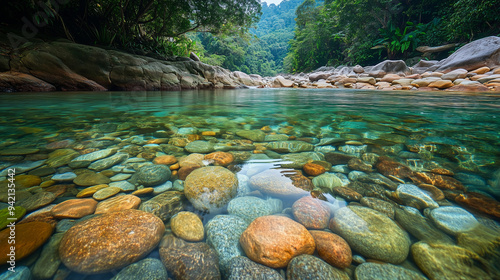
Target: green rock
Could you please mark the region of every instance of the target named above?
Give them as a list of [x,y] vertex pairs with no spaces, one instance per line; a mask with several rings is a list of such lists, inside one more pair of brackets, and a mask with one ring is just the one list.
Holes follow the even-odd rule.
[[[21,217],[23,217],[26,212],[25,208],[19,206],[15,206],[13,211],[14,215],[15,216],[11,216],[11,214],[8,208],[3,208],[5,209],[0,210],[0,230],[4,229],[10,222],[15,221],[13,222],[17,222],[19,221]],[[8,218],[16,218],[16,220],[8,220]]]
[[336,175],[329,173],[325,173],[320,175],[313,178],[312,181],[314,187],[326,191],[330,193],[333,192],[333,188],[339,187],[343,185],[341,179],[336,176]]
[[237,131],[236,134],[237,135],[243,138],[248,139],[255,142],[262,142],[264,141],[266,136],[264,132],[260,130],[239,130],[241,131]]
[[58,249],[64,233],[55,233],[50,239],[47,244],[45,244],[38,259],[32,269],[32,273],[36,278],[43,279],[48,279],[52,277],[56,272],[61,262],[59,255]]
[[389,264],[368,263],[364,263],[356,267],[355,274],[355,279],[360,280],[372,280],[387,279],[410,280],[426,280],[427,278],[414,271],[401,267]]
[[267,148],[279,153],[293,153],[311,151],[315,148],[312,144],[302,141],[277,141],[275,142],[270,142],[267,147]]
[[321,153],[313,152],[304,152],[300,153],[294,153],[286,154],[281,156],[281,159],[288,163],[281,163],[281,166],[285,168],[291,168],[300,169],[307,163],[313,161],[320,161],[324,158],[323,157]]

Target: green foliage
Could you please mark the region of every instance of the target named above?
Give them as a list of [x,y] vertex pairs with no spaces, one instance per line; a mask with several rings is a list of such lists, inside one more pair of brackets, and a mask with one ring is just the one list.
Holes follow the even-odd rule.
[[447,39],[452,40],[470,41],[482,37],[492,35],[500,35],[500,3],[496,0],[456,0],[451,7],[451,13],[445,16],[447,35]]
[[[133,51],[146,51],[163,55],[182,54],[188,54],[193,45],[184,34],[191,32],[204,32],[216,34],[244,34],[259,19],[261,7],[259,0],[114,0],[66,0],[64,4],[52,5],[55,1],[45,0],[35,5],[35,1],[27,0],[19,0],[23,5],[10,1],[3,13],[11,13],[17,16],[1,17],[0,21],[7,24],[16,24],[22,26],[21,18],[26,17],[33,20],[36,24],[49,25],[41,31],[57,36],[64,35],[70,39],[80,43],[92,44],[117,47]],[[42,11],[37,11],[39,5],[43,6]]]

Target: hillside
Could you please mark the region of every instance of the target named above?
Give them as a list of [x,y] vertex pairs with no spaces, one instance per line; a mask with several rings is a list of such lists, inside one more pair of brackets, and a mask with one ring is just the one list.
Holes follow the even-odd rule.
[[251,34],[244,37],[238,35],[232,36],[218,37],[205,33],[200,33],[193,37],[197,43],[198,50],[197,52],[203,62],[213,65],[218,65],[233,71],[242,71],[248,73],[253,73],[265,76],[273,76],[284,71],[283,61],[289,49],[289,41],[293,39],[295,27],[295,10],[304,0],[285,0],[278,5],[263,3],[261,19],[254,28],[250,29]]

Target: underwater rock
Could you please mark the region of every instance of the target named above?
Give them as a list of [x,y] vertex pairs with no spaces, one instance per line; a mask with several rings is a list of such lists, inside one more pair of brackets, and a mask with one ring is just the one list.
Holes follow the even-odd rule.
[[294,168],[298,169],[303,168],[304,165],[312,161],[319,161],[323,160],[323,157],[321,153],[315,152],[304,152],[300,153],[295,153],[285,154],[280,157],[286,163],[282,163],[281,166],[285,168]]
[[423,191],[415,185],[409,184],[400,184],[394,194],[404,204],[408,206],[414,207],[418,209],[431,208],[438,208],[439,206],[434,200]]
[[351,158],[347,164],[347,165],[350,169],[365,172],[372,172],[374,171],[372,165],[367,163],[366,163],[360,159],[356,158]]
[[356,267],[355,274],[355,278],[358,280],[370,280],[387,279],[410,280],[426,280],[427,278],[416,272],[402,267],[389,264],[368,263],[364,263]]
[[171,165],[177,163],[177,161],[178,161],[176,157],[172,155],[164,155],[156,157],[153,161],[154,164],[163,165]]
[[220,268],[223,275],[227,275],[230,268],[229,261],[235,257],[245,255],[239,244],[241,235],[247,228],[249,224],[245,220],[240,217],[232,215],[217,215],[208,222],[205,227],[206,231],[206,242],[215,249],[218,255],[220,263]]
[[211,166],[207,167],[203,167],[195,170],[188,175],[184,184],[184,191],[186,196],[196,209],[203,211],[216,211],[227,204],[232,198],[236,197],[238,185],[238,181],[236,175],[224,167],[216,166]]
[[351,264],[352,260],[352,253],[349,245],[344,239],[337,235],[326,231],[311,230],[309,231],[314,238],[316,245],[316,249],[321,259],[322,259],[331,265],[342,269],[347,267]]
[[236,136],[237,135],[243,138],[248,139],[255,142],[262,142],[265,140],[266,134],[261,130],[240,130],[236,132]]
[[51,211],[54,217],[58,219],[62,219],[69,218],[75,219],[83,217],[87,215],[93,214],[96,209],[97,204],[97,200],[91,199],[71,199],[60,203],[53,207]]
[[456,190],[464,190],[464,187],[462,183],[452,177],[432,173],[422,172],[414,172],[414,177],[410,178],[415,182],[421,182],[433,185],[441,189]]
[[9,210],[9,208],[5,208],[0,210],[0,230],[4,229],[11,221],[11,220],[7,218],[14,218],[17,220],[15,221],[21,220],[21,218],[25,215],[26,211],[27,210],[22,207],[18,206],[15,206],[13,210]]
[[352,249],[362,254],[363,256],[386,262],[397,264],[403,262],[406,258],[409,252],[409,248],[411,243],[408,234],[403,230],[393,221],[385,215],[370,208],[357,206],[350,206],[339,209],[334,216],[331,220],[329,227],[333,232],[341,236],[348,242]]
[[411,249],[412,255],[415,262],[422,271],[431,279],[493,279],[488,274],[476,265],[484,262],[478,255],[464,248],[451,244],[429,244],[423,241],[412,244]]
[[306,195],[313,189],[313,185],[311,181],[297,171],[289,169],[270,169],[255,175],[250,178],[250,183],[253,188],[270,195],[280,197],[298,197]]
[[100,173],[90,172],[87,172],[80,174],[72,181],[77,185],[86,187],[87,186],[91,186],[104,184],[108,184],[112,181],[109,178]]
[[328,223],[330,218],[330,213],[329,209],[322,204],[320,200],[309,196],[306,196],[301,198],[294,203],[292,207],[293,214],[296,220],[300,223],[307,228],[314,229],[323,229],[328,227]]
[[111,280],[127,280],[131,279],[138,280],[159,280],[168,279],[168,273],[165,267],[160,260],[153,258],[145,258],[122,269],[119,273],[114,276]]
[[126,160],[130,157],[127,153],[118,153],[114,155],[113,156],[104,158],[105,159],[98,160],[89,165],[88,168],[92,170],[99,171],[110,168],[113,166]]
[[269,149],[276,152],[281,153],[295,153],[302,152],[311,151],[315,148],[314,147],[313,145],[303,141],[278,141],[274,142],[270,142],[267,147]]
[[[53,225],[43,222],[26,222],[28,223],[16,224],[15,229],[15,262],[19,261],[28,256],[44,244],[50,237],[53,231]],[[10,258],[7,254],[11,251],[10,248],[12,245],[8,243],[11,230],[12,229],[8,228],[0,231],[0,251],[3,252],[0,256],[0,263],[5,264]]]
[[351,155],[339,152],[330,152],[325,154],[325,160],[333,165],[338,165],[347,164],[351,159],[356,158],[354,155]]
[[422,215],[418,209],[412,207],[404,206],[395,208],[396,212],[395,218],[398,223],[411,234],[420,240],[429,243],[444,243],[453,244],[454,242],[449,236],[434,226],[434,224],[427,218]]
[[137,210],[130,209],[122,211],[105,214],[86,220],[75,225],[66,232],[61,242],[59,249],[59,254],[64,265],[70,269],[79,273],[86,274],[97,274],[107,272],[124,267],[137,261],[144,257],[157,246],[165,230],[163,222],[157,217],[152,214]]
[[139,210],[151,213],[158,217],[163,221],[166,222],[174,215],[184,209],[184,205],[185,197],[183,193],[175,191],[167,191],[156,196],[140,204]]
[[331,173],[327,173],[320,175],[312,179],[312,182],[315,188],[319,188],[327,192],[332,192],[334,188],[342,186],[343,184],[340,178],[335,175]]
[[238,216],[244,219],[249,223],[259,217],[274,214],[271,207],[266,200],[259,198],[251,196],[244,196],[242,197],[238,197],[231,200],[228,205],[227,210],[229,214]]
[[64,172],[66,173],[59,174],[55,174],[55,175],[51,177],[51,180],[58,182],[62,182],[73,181],[77,176],[75,173],[71,172]]
[[110,198],[105,200],[98,203],[95,210],[95,214],[101,214],[120,211],[124,210],[133,209],[137,209],[141,203],[141,199],[134,195],[122,195]]
[[326,172],[326,169],[322,166],[318,164],[310,163],[306,163],[303,167],[304,172],[308,175],[313,176],[317,176],[322,174]]
[[100,159],[105,158],[115,153],[116,153],[117,149],[112,148],[110,149],[99,150],[91,153],[81,155],[73,159],[69,164],[70,167],[74,169],[79,168],[83,168],[89,166],[92,162]]
[[460,204],[473,209],[487,214],[495,217],[500,219],[500,202],[493,199],[484,195],[478,193],[468,192],[469,193],[458,195],[455,199],[455,201]]
[[164,165],[148,165],[142,167],[134,174],[133,178],[137,178],[137,183],[146,186],[152,186],[159,185],[167,181],[171,176],[171,172],[169,168]]
[[229,262],[228,267],[229,267],[227,280],[256,280],[260,279],[273,280],[284,280],[283,276],[275,270],[263,265],[256,263],[249,259],[243,256],[238,256],[233,258]]
[[403,179],[408,178],[412,176],[413,172],[409,167],[405,165],[385,157],[380,157],[375,165],[376,169],[382,174],[385,176],[394,176],[400,179]]
[[455,237],[458,233],[470,231],[479,226],[479,223],[474,216],[462,208],[449,206],[433,209],[430,213],[429,218],[433,221],[436,226],[445,232]]
[[43,191],[33,195],[26,199],[21,201],[22,202],[17,203],[17,205],[24,208],[28,212],[38,209],[47,205],[51,203],[56,199],[56,195],[55,195],[51,192]]
[[391,203],[374,197],[365,197],[361,198],[360,203],[364,206],[368,207],[384,214],[388,216],[389,218],[394,219],[395,212],[395,208],[394,204]]
[[159,251],[162,262],[169,272],[173,274],[176,279],[185,279],[216,280],[221,279],[219,268],[219,260],[215,251],[205,243],[201,242],[195,243],[189,243],[182,240],[171,235],[166,235],[162,240]]
[[232,154],[224,152],[215,152],[205,156],[205,160],[209,160],[214,162],[214,165],[226,166],[233,162],[234,161],[234,157]]
[[343,272],[343,271],[331,266],[322,260],[314,256],[305,254],[293,258],[289,263],[286,271],[287,279],[292,280],[305,280],[326,279],[330,279],[349,280],[350,278],[347,273]]
[[313,254],[315,249],[315,243],[313,238],[304,226],[284,216],[265,216],[255,219],[241,235],[240,242],[241,246],[249,258],[254,261],[273,268],[285,268],[293,257],[303,254]]
[[203,154],[210,153],[214,151],[214,144],[210,142],[206,141],[199,140],[188,143],[185,147],[186,151],[188,151],[190,153],[199,153]]
[[124,181],[118,181],[109,183],[109,187],[118,188],[124,192],[133,191],[137,188],[134,185],[127,181],[123,180]]
[[203,224],[200,218],[195,214],[191,212],[183,211],[174,215],[170,220],[170,225],[173,233],[178,237],[184,240],[193,242],[202,241],[204,237],[204,229]]
[[32,273],[34,277],[41,279],[48,279],[53,277],[60,265],[61,261],[58,250],[61,240],[65,233],[55,233],[43,247],[40,255],[34,265],[32,269]]

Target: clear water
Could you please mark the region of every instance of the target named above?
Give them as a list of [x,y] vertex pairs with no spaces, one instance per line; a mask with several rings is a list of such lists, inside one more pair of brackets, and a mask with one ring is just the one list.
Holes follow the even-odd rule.
[[[479,94],[443,92],[396,92],[341,90],[249,89],[245,90],[163,92],[114,92],[92,93],[85,92],[0,94],[0,149],[23,148],[40,148],[39,154],[47,154],[53,150],[47,149],[47,144],[68,139],[73,141],[70,147],[83,146],[102,137],[111,135],[122,140],[139,135],[148,140],[158,137],[157,131],[170,132],[170,136],[181,127],[195,127],[199,136],[202,131],[218,131],[216,138],[204,137],[212,142],[221,143],[241,138],[235,135],[235,131],[265,128],[267,134],[284,134],[316,144],[325,138],[342,138],[343,141],[316,147],[320,153],[327,153],[326,147],[362,158],[362,153],[373,153],[379,156],[387,156],[410,167],[414,171],[428,171],[429,166],[437,166],[452,171],[468,192],[475,192],[490,199],[499,214],[500,184],[500,100],[497,94]],[[229,167],[232,171],[249,177],[264,170],[278,166],[282,163],[275,154],[249,150],[244,160]],[[496,222],[500,217],[480,210],[457,204],[445,189],[446,199],[439,202],[442,206],[450,205],[463,207],[496,234],[496,245],[491,245],[496,253],[483,256],[487,263],[493,263],[497,255],[499,228]],[[0,160],[0,170],[23,162],[30,158],[3,156]],[[323,193],[323,198],[339,206],[357,202],[346,201],[333,193]],[[284,208],[290,207],[296,199],[282,198]],[[117,145],[118,140],[114,140],[96,148]],[[215,214],[205,214],[203,221],[208,222]],[[73,272],[67,279],[85,277]],[[406,268],[414,264],[410,255],[406,263]],[[108,273],[98,276],[104,280],[113,275]],[[290,208],[282,211],[293,218]],[[176,154],[177,157],[190,154],[185,151]],[[348,271],[353,271],[358,263],[354,262]],[[158,249],[150,255],[158,258]],[[417,237],[412,236],[412,243],[419,241]],[[58,171],[69,171],[66,165]],[[112,129],[103,129],[103,125],[110,125]],[[197,212],[189,204],[186,209]],[[153,195],[143,197],[143,202]],[[41,180],[50,180],[50,175]],[[410,269],[418,270],[416,265]],[[222,209],[222,214],[228,214]]]

